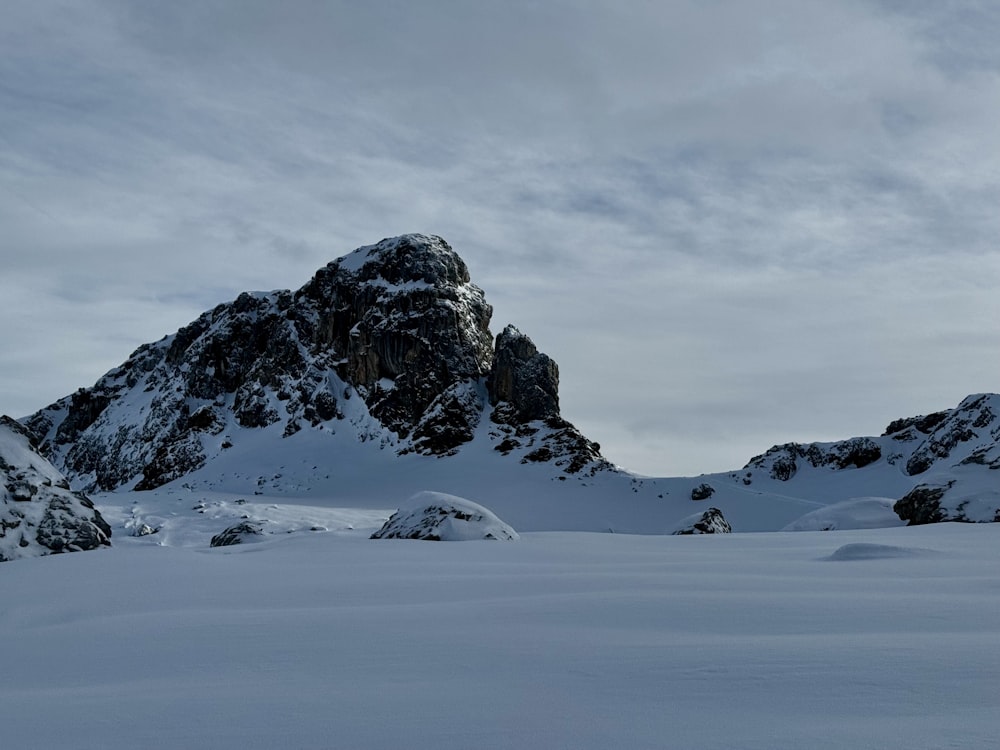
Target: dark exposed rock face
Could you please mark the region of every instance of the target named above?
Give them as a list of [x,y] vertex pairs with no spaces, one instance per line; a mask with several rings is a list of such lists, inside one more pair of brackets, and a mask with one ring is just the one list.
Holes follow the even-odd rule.
[[74,482],[89,489],[110,490],[133,483],[136,490],[153,489],[202,467],[213,453],[231,446],[242,430],[274,429],[280,439],[304,430],[355,430],[360,440],[402,453],[448,456],[472,439],[484,413],[491,414],[498,429],[489,438],[501,442],[509,436],[518,443],[508,448],[524,461],[552,461],[564,473],[607,467],[597,447],[561,418],[558,409],[558,368],[525,337],[510,326],[497,339],[496,355],[489,326],[492,310],[461,259],[441,237],[406,235],[364,247],[325,266],[298,292],[243,293],[233,302],[217,306],[171,336],[143,346],[91,388],[82,389],[24,420],[43,441],[43,448]]
[[918,525],[942,522],[948,520],[966,520],[955,518],[949,518],[949,513],[941,506],[941,501],[954,482],[941,485],[920,484],[893,505],[893,509],[902,520],[908,521],[908,525]]
[[744,468],[766,469],[771,477],[780,481],[787,481],[796,475],[798,468],[798,462],[803,460],[813,467],[829,467],[834,469],[861,468],[879,460],[882,455],[882,448],[872,438],[858,437],[830,444],[815,443],[807,444],[789,443],[773,447],[764,454],[753,458]]
[[888,425],[882,436],[898,435],[911,428],[917,432],[924,434],[929,434],[934,428],[948,417],[949,411],[940,411],[928,415],[895,420]]
[[216,547],[231,546],[241,544],[250,539],[264,535],[264,522],[256,521],[245,521],[227,528],[211,538],[210,546],[214,548]]
[[689,518],[681,522],[681,526],[673,532],[673,535],[687,535],[732,533],[732,528],[718,508],[711,507],[703,513]]
[[543,353],[538,352],[532,341],[513,326],[509,324],[496,340],[494,365],[488,381],[490,399],[497,407],[494,412],[494,421],[506,423],[520,423],[557,418],[559,414],[558,389],[559,376],[557,364]]
[[[494,356],[489,325],[492,308],[486,303],[482,291],[470,283],[469,272],[461,258],[440,238],[406,236],[361,249],[323,268],[299,293],[299,301],[314,312],[309,338],[324,351],[337,351],[342,361],[335,365],[342,380],[361,391],[372,415],[403,438],[419,425],[433,404],[455,405],[445,394],[448,389],[487,376]],[[460,443],[439,434],[438,441],[446,451]],[[424,424],[424,433],[436,432]]]
[[0,561],[56,553],[89,550],[110,545],[111,529],[86,495],[71,491],[67,482],[52,465],[38,453],[31,435],[22,425],[6,416],[0,416]]

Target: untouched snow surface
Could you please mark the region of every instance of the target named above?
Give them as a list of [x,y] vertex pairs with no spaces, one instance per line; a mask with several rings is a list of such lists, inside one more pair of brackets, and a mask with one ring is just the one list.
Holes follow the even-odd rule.
[[[176,526],[139,538],[116,534],[113,549],[4,563],[0,571],[0,643],[4,643],[0,707],[5,748],[130,748],[141,747],[234,748],[696,748],[706,750],[994,748],[1000,732],[997,691],[1000,674],[1000,525],[940,525],[892,529],[683,537],[561,532],[524,533],[519,544],[383,542],[366,539],[388,514],[316,509],[311,522],[326,521],[328,532],[279,534],[253,545],[208,550],[201,529],[186,537]],[[198,542],[199,547],[158,545],[165,539]]]
[[886,528],[905,524],[893,510],[895,500],[891,498],[867,497],[853,499],[829,505],[807,514],[785,527],[783,531],[828,531],[840,529]]

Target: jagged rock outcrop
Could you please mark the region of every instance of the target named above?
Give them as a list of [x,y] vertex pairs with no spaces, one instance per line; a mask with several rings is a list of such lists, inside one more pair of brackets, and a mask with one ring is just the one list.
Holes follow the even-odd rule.
[[701,501],[709,498],[716,493],[713,486],[707,483],[702,483],[693,488],[692,488],[690,496],[693,501]]
[[910,525],[919,525],[942,522],[949,519],[948,514],[941,506],[941,500],[950,488],[954,485],[953,481],[939,485],[921,484],[917,486],[894,504],[893,509],[896,514]]
[[433,541],[454,541],[487,540],[516,541],[519,537],[516,531],[487,508],[466,499],[443,493],[425,491],[415,495],[387,520],[385,524],[372,535],[370,539],[413,539]]
[[241,294],[231,303],[219,305],[173,335],[142,347],[90,388],[82,389],[27,418],[24,423],[43,440],[45,450],[73,482],[92,491],[130,486],[139,491],[158,487],[201,468],[210,457],[231,447],[243,431],[269,429],[285,439],[305,430],[356,432],[358,439],[400,453],[449,456],[473,438],[485,414],[497,428],[488,434],[503,454],[513,453],[524,462],[549,462],[565,474],[609,468],[594,444],[559,416],[557,366],[512,326],[498,336],[495,350],[489,327],[492,310],[481,289],[471,283],[467,265],[442,238],[408,234],[363,247],[325,266],[300,290]]
[[910,525],[918,525],[943,522],[983,523],[992,522],[1000,522],[1000,490],[992,488],[980,488],[977,492],[967,487],[954,491],[959,480],[954,479],[940,483],[921,483],[894,504],[893,509],[899,517]]
[[538,352],[532,341],[512,325],[508,325],[496,338],[494,363],[488,382],[490,401],[496,405],[493,416],[494,420],[501,423],[514,424],[558,418],[559,414],[558,388],[559,376],[557,364],[543,353]]
[[496,442],[495,449],[505,455],[521,448],[521,463],[552,462],[569,474],[577,474],[588,466],[591,473],[612,468],[600,454],[600,445],[584,437],[575,427],[560,416],[558,394],[559,373],[557,364],[543,353],[538,352],[532,341],[511,324],[496,337],[494,365],[487,381],[489,399],[494,406],[491,417],[494,427],[491,432]]
[[264,535],[264,530],[265,522],[261,521],[244,521],[229,527],[212,537],[210,541],[210,547],[217,547],[232,546],[242,544],[249,540],[253,540]]
[[765,469],[771,478],[781,481],[786,481],[794,477],[798,470],[800,461],[804,461],[813,467],[827,467],[838,470],[849,468],[862,468],[879,460],[882,455],[882,448],[871,438],[859,437],[833,443],[813,443],[805,445],[797,443],[789,443],[772,447],[765,453],[750,460],[744,469]]
[[671,534],[673,535],[691,535],[732,533],[732,528],[719,509],[713,507],[700,514],[694,514],[682,520]]
[[[997,448],[997,442],[1000,437],[1000,421],[996,420],[999,407],[995,394],[982,394],[966,398],[956,409],[922,418],[923,423],[916,423],[893,435],[894,439],[913,434],[907,430],[912,428],[926,435],[910,455],[906,463],[906,472],[912,476],[924,473],[937,462],[949,459],[957,449],[977,443],[974,450],[961,458],[967,463],[978,463],[986,465],[993,469],[1000,469],[1000,452]],[[983,440],[988,433],[990,439]]]
[[111,529],[86,495],[71,491],[66,479],[38,452],[31,435],[21,424],[6,416],[0,416],[0,561],[57,553],[88,550],[110,545]]

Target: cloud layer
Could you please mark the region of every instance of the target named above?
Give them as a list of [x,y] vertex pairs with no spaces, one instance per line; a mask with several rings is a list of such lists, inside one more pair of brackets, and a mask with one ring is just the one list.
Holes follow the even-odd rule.
[[527,2],[229,2],[140,4],[114,0],[66,3],[47,0],[6,9],[0,33],[0,315],[0,411],[22,415],[95,380],[145,341],[158,338],[245,289],[298,287],[322,264],[362,244],[411,230],[441,234],[461,253],[495,308],[494,329],[513,321],[561,364],[563,410],[618,463],[645,473],[686,474],[735,468],[776,441],[836,438],[881,430],[891,418],[948,407],[967,394],[999,386],[1000,178],[1000,11],[981,3],[860,2]]

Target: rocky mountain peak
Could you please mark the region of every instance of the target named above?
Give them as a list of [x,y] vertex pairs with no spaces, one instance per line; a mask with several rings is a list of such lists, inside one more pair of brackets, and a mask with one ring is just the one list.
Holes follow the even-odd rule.
[[330,263],[328,267],[337,272],[343,271],[356,274],[359,281],[372,281],[379,280],[392,285],[400,285],[410,283],[421,283],[433,286],[457,286],[471,282],[467,265],[442,237],[419,234],[407,234],[398,237],[385,239],[376,244],[362,247],[345,256]]
[[[511,325],[494,340],[489,327],[492,310],[461,257],[440,237],[410,233],[361,248],[322,267],[299,291],[248,292],[207,312],[171,336],[143,346],[91,387],[82,389],[24,420],[67,476],[84,487],[108,490],[124,486],[150,490],[202,467],[209,457],[238,443],[244,430],[276,429],[285,439],[303,430],[333,433],[348,427],[360,440],[402,453],[448,456],[473,439],[483,414],[519,433],[532,461],[551,461],[563,472],[575,472],[590,464],[605,466],[596,448],[558,415],[558,367]],[[491,431],[487,437],[504,444],[501,453],[511,453],[503,435]]]

